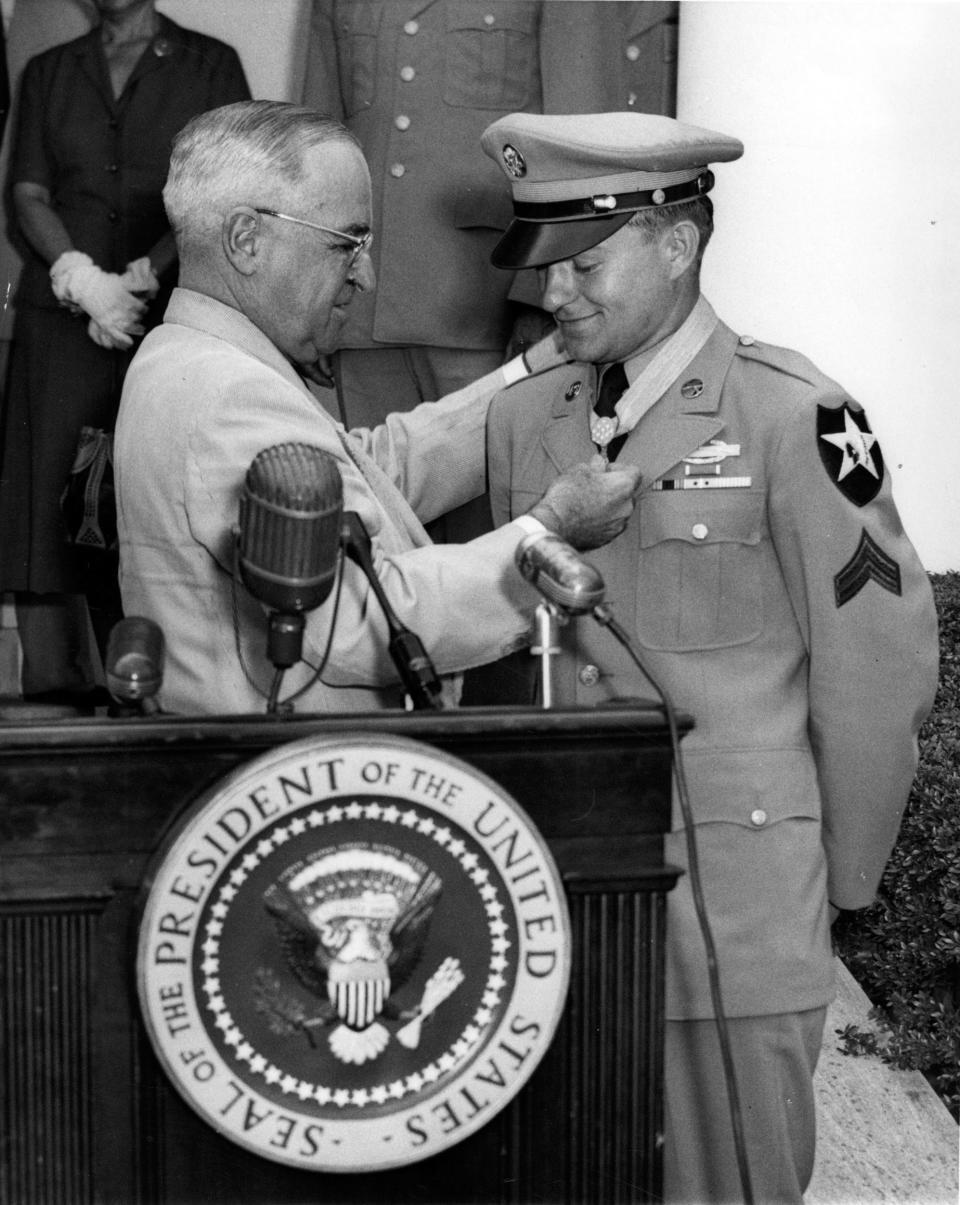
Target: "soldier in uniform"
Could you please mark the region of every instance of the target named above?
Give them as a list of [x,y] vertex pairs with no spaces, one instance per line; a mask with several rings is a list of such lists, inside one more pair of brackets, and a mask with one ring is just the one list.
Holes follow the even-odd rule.
[[719,320],[699,288],[700,262],[712,230],[711,163],[737,159],[744,149],[737,140],[661,116],[623,113],[562,118],[514,113],[487,128],[482,145],[512,182],[515,217],[492,257],[504,269],[537,268],[544,308],[554,315],[572,362],[504,391],[492,403],[488,421],[491,502],[497,524],[523,512],[563,470],[599,449],[611,460],[640,467],[642,484],[636,509],[624,534],[589,556],[606,581],[606,600],[630,637],[644,672],[588,614],[562,626],[553,686],[557,702],[593,706],[617,697],[656,697],[653,681],[695,725],[681,746],[690,810],[676,803],[665,858],[688,871],[668,898],[665,1195],[669,1201],[714,1202],[742,1199],[743,1190],[703,930],[695,903],[686,830],[692,828],[740,1106],[748,1177],[757,1202],[799,1202],[812,1173],[814,1149],[813,1075],[834,983],[829,928],[836,911],[870,905],[895,837],[916,767],[918,728],[932,705],[937,673],[936,618],[930,584],[900,523],[881,449],[860,406],[802,355],[736,334]]

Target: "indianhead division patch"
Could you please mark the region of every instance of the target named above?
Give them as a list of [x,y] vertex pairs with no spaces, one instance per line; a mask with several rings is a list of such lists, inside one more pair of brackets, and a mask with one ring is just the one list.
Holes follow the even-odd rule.
[[565,1001],[570,975],[570,927],[563,887],[550,851],[520,806],[487,777],[448,754],[411,740],[378,735],[368,738],[310,738],[279,747],[221,780],[179,823],[150,869],[138,934],[137,987],[145,1026],[164,1071],[191,1107],[223,1136],[267,1159],[321,1172],[369,1172],[418,1161],[463,1140],[489,1122],[522,1088],[551,1044]]
[[865,413],[853,410],[846,402],[841,408],[817,406],[817,444],[820,456],[828,475],[843,495],[856,506],[862,507],[876,496],[883,482],[884,464],[880,446],[870,429]]

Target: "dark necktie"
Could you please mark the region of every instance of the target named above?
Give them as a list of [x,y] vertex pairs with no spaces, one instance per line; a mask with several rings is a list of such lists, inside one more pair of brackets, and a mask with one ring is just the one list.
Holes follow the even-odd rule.
[[[616,404],[627,388],[628,383],[623,364],[619,361],[608,365],[603,373],[597,400],[594,409],[595,414],[599,417],[616,418]],[[615,460],[626,438],[627,432],[613,438],[606,447],[606,455],[611,462]]]

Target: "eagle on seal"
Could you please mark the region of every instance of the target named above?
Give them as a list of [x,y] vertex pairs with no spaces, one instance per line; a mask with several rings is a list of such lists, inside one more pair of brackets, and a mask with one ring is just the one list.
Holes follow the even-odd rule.
[[447,959],[429,981],[418,1008],[401,1012],[390,1000],[394,992],[405,984],[421,960],[431,921],[442,891],[442,879],[419,860],[396,851],[357,845],[317,852],[306,864],[297,863],[264,893],[264,905],[275,923],[285,960],[300,983],[321,1001],[319,1014],[304,1026],[334,1026],[327,1039],[333,1054],[346,1063],[361,1064],[378,1056],[387,1046],[391,1034],[380,1018],[411,1021],[396,1036],[403,1044],[414,1046],[419,1042],[419,1022],[462,982],[463,976],[457,959]]

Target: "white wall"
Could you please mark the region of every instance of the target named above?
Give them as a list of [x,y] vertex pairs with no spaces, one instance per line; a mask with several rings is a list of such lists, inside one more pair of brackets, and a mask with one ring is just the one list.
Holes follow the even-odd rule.
[[749,2],[683,0],[681,7],[678,118],[738,136],[746,144],[744,159],[716,167],[718,229],[705,261],[704,290],[724,319],[739,331],[803,351],[865,406],[889,467],[900,513],[928,571],[960,570],[960,75],[955,61],[960,42],[960,4],[765,0]]
[[258,99],[299,100],[305,61],[309,0],[158,0],[157,9],[184,26],[218,38],[232,45],[241,58],[253,96]]

